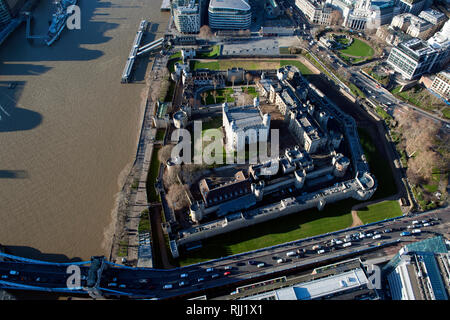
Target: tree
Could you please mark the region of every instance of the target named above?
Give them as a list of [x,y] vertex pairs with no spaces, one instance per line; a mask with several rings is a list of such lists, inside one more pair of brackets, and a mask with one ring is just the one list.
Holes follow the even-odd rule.
[[214,36],[214,35],[211,30],[211,29],[208,25],[204,25],[200,28],[199,33],[199,38],[207,40],[211,40]]
[[171,154],[173,147],[172,145],[164,145],[158,152],[158,159],[162,164],[166,164],[169,159],[171,158]]
[[331,13],[331,19],[330,24],[333,25],[342,25],[343,21],[343,18],[342,14],[340,10],[333,10]]
[[176,184],[172,184],[169,188],[166,197],[169,206],[174,210],[180,210],[189,206],[189,201],[186,194],[187,186],[185,185]]
[[217,91],[215,90],[214,89],[212,93],[214,98],[215,104],[217,104]]
[[203,100],[204,104],[205,106],[206,104],[206,99],[208,95],[209,94],[205,91],[200,94]]
[[246,73],[245,76],[247,83],[247,87],[249,86],[249,82],[253,80],[253,77],[251,73]]
[[237,78],[236,75],[232,75],[231,78],[232,86],[234,90],[234,84]]

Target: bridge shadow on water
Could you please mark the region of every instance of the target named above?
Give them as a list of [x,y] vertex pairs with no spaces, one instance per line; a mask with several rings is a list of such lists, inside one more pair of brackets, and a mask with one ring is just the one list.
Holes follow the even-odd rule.
[[[17,106],[17,101],[19,101],[25,82],[21,82],[14,82],[14,88],[10,88],[11,82],[0,82],[0,133],[5,132],[9,132],[29,130],[33,129],[42,123],[43,117],[40,113]],[[3,150],[4,153],[6,150]]]
[[[101,11],[121,7],[109,2],[103,2],[83,0],[77,2],[81,9],[81,30],[63,30],[58,40],[49,47],[45,44],[43,40],[26,40],[26,23],[22,24],[3,44],[0,48],[0,61],[4,63],[0,65],[0,75],[37,75],[42,74],[50,70],[50,67],[36,64],[36,62],[51,61],[87,61],[97,59],[104,55],[104,51],[87,48],[86,45],[93,45],[105,43],[114,38],[106,34],[119,27],[119,23],[109,22],[115,20],[127,20],[127,17],[110,17],[110,13]],[[32,35],[46,35],[53,12],[55,8],[51,2],[43,1],[36,8],[33,12]]]
[[63,254],[53,253],[44,253],[37,249],[32,247],[26,246],[20,246],[14,245],[2,244],[4,249],[5,249],[5,253],[13,255],[24,258],[38,260],[46,262],[61,263],[81,262],[85,261],[78,257],[70,258]]

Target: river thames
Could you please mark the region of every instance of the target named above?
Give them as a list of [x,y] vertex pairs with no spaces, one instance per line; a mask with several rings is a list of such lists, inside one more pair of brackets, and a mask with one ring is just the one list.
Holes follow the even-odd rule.
[[[64,30],[59,39],[50,48],[38,41],[31,43],[25,39],[25,24],[17,30],[0,46],[0,242],[14,254],[34,258],[59,261],[65,257],[87,259],[94,255],[109,256],[110,242],[113,232],[116,197],[134,160],[142,115],[141,104],[145,83],[120,84],[121,75],[140,22],[143,18],[150,22],[149,31],[146,41],[161,37],[166,29],[170,13],[160,11],[161,0],[122,0],[100,1],[82,0],[77,2],[81,9],[81,30]],[[35,19],[32,29],[32,34],[46,34],[53,7],[44,0],[33,13]],[[14,89],[8,87],[11,82],[18,83]]]

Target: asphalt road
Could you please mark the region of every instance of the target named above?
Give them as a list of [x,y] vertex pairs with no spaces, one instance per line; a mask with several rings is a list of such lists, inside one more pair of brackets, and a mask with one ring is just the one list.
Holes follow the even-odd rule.
[[[228,285],[261,277],[328,260],[341,257],[367,249],[376,249],[386,244],[402,241],[404,243],[421,240],[439,234],[448,235],[450,220],[449,209],[444,208],[412,217],[403,217],[396,220],[369,226],[363,226],[350,230],[344,230],[332,235],[325,235],[306,240],[302,240],[253,252],[227,257],[221,260],[215,260],[195,265],[169,270],[161,270],[140,268],[108,268],[103,272],[100,287],[106,290],[113,290],[128,293],[136,297],[159,298],[167,298],[188,295],[210,288],[218,288]],[[0,262],[0,280],[5,281],[49,288],[65,288],[68,275],[66,266],[24,264],[15,262]],[[418,235],[406,236],[400,236],[400,232],[407,231],[415,219],[419,221],[430,218],[435,224],[427,227],[419,226],[422,232]],[[343,248],[345,238],[363,231],[367,236],[361,239],[350,239],[351,245]],[[81,267],[82,285],[85,285],[85,278],[88,274],[88,267]],[[287,252],[305,251],[304,256],[287,257]],[[332,239],[341,240],[342,244],[329,245]],[[326,251],[322,254],[318,254],[316,246],[320,246]],[[382,238],[372,239],[377,231]],[[276,261],[281,258],[285,259],[281,264]],[[169,290],[164,288],[168,284],[172,286]],[[264,267],[257,267],[259,263],[264,263]],[[393,231],[385,233],[386,228]],[[231,274],[225,276],[226,271]]]

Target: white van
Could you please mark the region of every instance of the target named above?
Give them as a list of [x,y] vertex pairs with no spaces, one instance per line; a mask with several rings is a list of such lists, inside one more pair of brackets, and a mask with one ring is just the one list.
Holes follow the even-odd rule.
[[287,257],[291,257],[296,255],[296,252],[292,251],[288,252],[286,254]]
[[352,243],[351,242],[347,242],[343,244],[342,247],[348,247],[352,245]]

